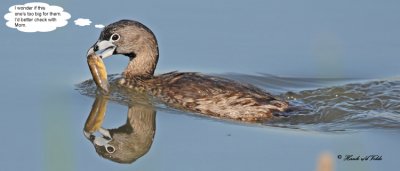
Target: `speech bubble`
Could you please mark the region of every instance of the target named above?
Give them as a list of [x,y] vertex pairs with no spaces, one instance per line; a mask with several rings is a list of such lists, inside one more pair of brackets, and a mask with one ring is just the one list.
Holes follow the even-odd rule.
[[79,18],[74,21],[75,25],[82,26],[89,26],[92,22],[91,23],[90,19]]
[[[86,26],[90,26],[92,22],[90,19],[81,18],[77,18],[79,19],[74,20],[75,25],[83,27]],[[94,27],[97,28],[101,29],[105,27],[103,24],[95,24]]]
[[23,5],[14,5],[9,8],[9,12],[4,17],[7,21],[6,25],[11,28],[14,28],[22,32],[49,32],[55,30],[56,28],[66,26],[68,23],[68,19],[72,18],[69,13],[65,12],[63,8],[58,6],[52,6],[48,4],[41,2],[30,2],[32,3],[27,3]]
[[105,26],[101,24],[97,24],[96,23],[95,28],[99,28],[100,29],[105,27]]

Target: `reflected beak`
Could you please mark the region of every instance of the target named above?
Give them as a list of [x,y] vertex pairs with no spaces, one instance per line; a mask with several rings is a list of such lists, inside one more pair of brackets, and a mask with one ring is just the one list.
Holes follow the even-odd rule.
[[[97,55],[94,53],[88,53],[87,60],[88,65],[92,75],[93,79],[98,87],[99,87],[102,92],[106,94],[109,92],[109,84],[107,78],[107,72],[104,64],[102,59]],[[90,51],[92,48],[88,51],[90,52]]]

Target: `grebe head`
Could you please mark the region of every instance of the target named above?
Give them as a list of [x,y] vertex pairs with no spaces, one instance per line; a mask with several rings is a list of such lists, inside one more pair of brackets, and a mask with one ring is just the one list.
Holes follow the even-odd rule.
[[154,35],[151,30],[144,25],[136,21],[128,20],[122,20],[111,24],[105,27],[102,31],[97,42],[90,48],[88,52],[88,56],[91,54],[96,53],[103,59],[116,54],[121,54],[129,57],[130,59],[129,63],[123,74],[126,78],[137,76],[152,76],[154,73],[158,59],[158,48],[157,41]]

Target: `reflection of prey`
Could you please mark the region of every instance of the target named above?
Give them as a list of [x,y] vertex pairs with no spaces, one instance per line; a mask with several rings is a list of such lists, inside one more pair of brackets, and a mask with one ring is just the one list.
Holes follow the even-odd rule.
[[97,96],[95,100],[88,118],[85,124],[84,133],[87,139],[91,141],[94,146],[97,153],[103,157],[119,163],[131,163],[148,152],[152,144],[155,132],[155,117],[156,111],[152,105],[134,104],[129,106],[128,111],[126,124],[114,129],[106,129],[102,127],[102,125],[105,115],[108,99],[104,96]]

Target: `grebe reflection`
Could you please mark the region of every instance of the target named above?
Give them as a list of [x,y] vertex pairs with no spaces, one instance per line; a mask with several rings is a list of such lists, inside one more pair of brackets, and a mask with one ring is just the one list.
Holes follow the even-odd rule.
[[155,133],[155,122],[156,112],[154,108],[151,104],[147,105],[143,104],[134,104],[128,105],[127,120],[125,124],[117,128],[111,129],[104,128],[102,127],[105,116],[108,101],[107,96],[97,95],[84,127],[84,135],[94,146],[97,153],[101,156],[112,161],[120,163],[132,163],[147,153],[151,147]]

